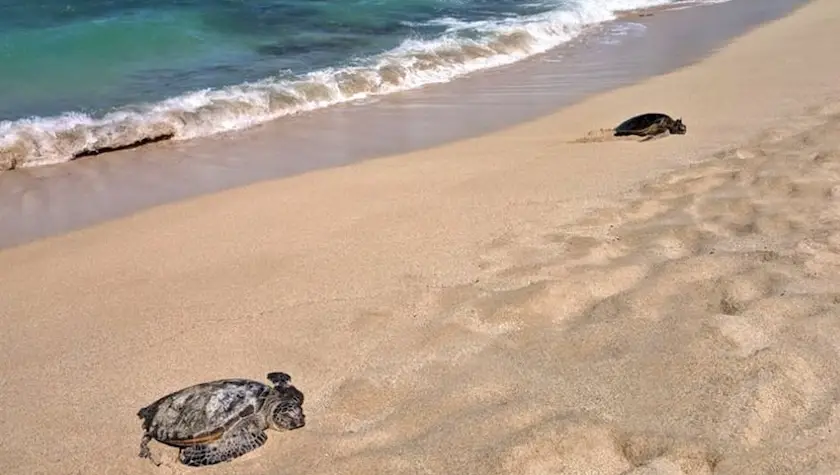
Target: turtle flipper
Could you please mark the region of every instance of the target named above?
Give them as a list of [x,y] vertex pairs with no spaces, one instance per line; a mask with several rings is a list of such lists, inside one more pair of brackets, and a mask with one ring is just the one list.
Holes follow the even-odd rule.
[[225,434],[221,438],[209,443],[193,445],[182,449],[180,453],[180,460],[183,464],[191,466],[204,466],[232,460],[262,446],[268,440],[264,430],[258,429],[254,423],[244,423]]
[[148,445],[152,438],[150,434],[145,434],[141,440],[139,455],[140,458],[146,458],[152,461],[156,466],[160,466],[161,462],[153,457],[149,448]]
[[640,142],[645,142],[655,140],[659,140],[671,134],[666,130],[667,131],[655,133],[647,136],[639,141]]

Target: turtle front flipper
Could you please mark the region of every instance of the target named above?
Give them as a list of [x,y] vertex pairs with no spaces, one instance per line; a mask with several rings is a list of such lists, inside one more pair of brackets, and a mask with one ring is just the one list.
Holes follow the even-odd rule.
[[150,441],[152,440],[152,436],[146,433],[141,440],[139,455],[140,458],[145,458],[150,460],[154,465],[159,466],[161,465],[161,461],[154,458],[148,446]]
[[180,461],[184,464],[190,466],[204,466],[232,460],[256,449],[262,446],[267,441],[267,435],[252,422],[245,421],[237,427],[233,428],[218,439],[209,443],[194,445],[183,448],[180,453]]
[[665,130],[657,130],[653,131],[639,141],[640,142],[645,142],[654,140],[658,140],[670,135],[667,129]]

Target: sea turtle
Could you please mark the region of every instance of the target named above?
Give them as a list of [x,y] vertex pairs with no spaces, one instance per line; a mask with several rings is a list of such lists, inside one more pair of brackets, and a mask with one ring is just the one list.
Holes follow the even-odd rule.
[[183,464],[193,466],[209,465],[232,460],[261,446],[268,440],[265,430],[269,428],[280,431],[296,429],[305,426],[305,416],[302,409],[304,394],[290,384],[291,378],[287,373],[273,372],[267,375],[267,379],[273,383],[273,387],[257,381],[242,379],[225,379],[198,384],[169,394],[138,411],[137,415],[141,419],[144,432],[141,442],[139,457],[152,459],[148,444],[153,439],[165,444],[180,448],[179,459]]
[[659,113],[645,113],[631,118],[618,125],[614,130],[614,136],[628,136],[633,135],[645,137],[649,139],[666,132],[682,135],[686,133],[686,127],[683,123],[681,118],[676,120],[665,114]]

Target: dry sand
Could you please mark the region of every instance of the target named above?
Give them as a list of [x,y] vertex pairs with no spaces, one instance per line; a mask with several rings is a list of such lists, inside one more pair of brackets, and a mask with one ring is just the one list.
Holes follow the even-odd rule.
[[[136,457],[141,434],[136,410],[165,393],[204,380],[226,377],[262,379],[267,371],[286,370],[306,396],[307,427],[288,433],[272,433],[266,446],[234,462],[199,471],[210,474],[692,474],[840,474],[840,121],[839,2],[817,0],[790,16],[752,32],[694,66],[589,100],[548,117],[491,135],[415,153],[243,188],[151,210],[128,218],[0,252],[0,366],[0,474],[200,473],[174,464],[176,450],[154,443],[151,450],[165,461],[160,468]],[[650,108],[684,116],[689,135],[641,143],[630,141],[571,143],[586,133]]]

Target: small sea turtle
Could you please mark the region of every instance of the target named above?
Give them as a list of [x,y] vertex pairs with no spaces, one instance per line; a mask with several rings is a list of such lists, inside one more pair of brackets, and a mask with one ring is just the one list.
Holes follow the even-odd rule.
[[260,382],[243,379],[226,379],[198,384],[172,393],[139,410],[137,415],[141,419],[144,432],[141,442],[139,457],[152,459],[148,444],[153,439],[165,444],[180,448],[179,459],[183,464],[193,466],[209,465],[232,460],[261,446],[268,440],[265,430],[269,428],[280,431],[296,429],[305,426],[305,416],[302,409],[304,394],[290,384],[291,378],[287,373],[273,372],[266,376],[274,385],[273,387]]
[[665,114],[659,113],[646,113],[631,118],[618,125],[614,130],[614,136],[627,136],[634,135],[650,138],[667,132],[682,135],[686,133],[686,127],[683,123],[681,118],[676,120]]

